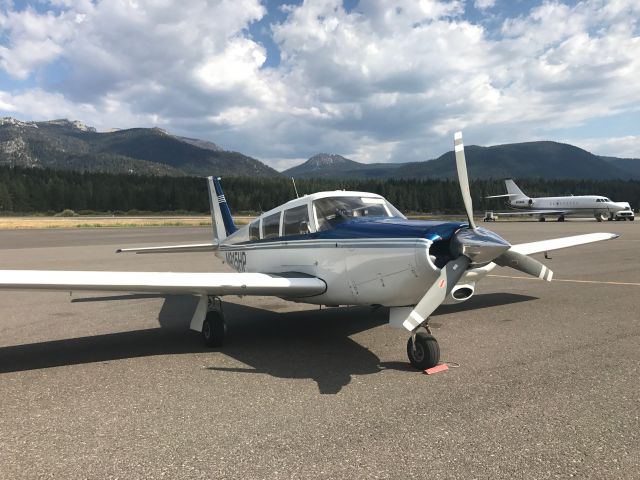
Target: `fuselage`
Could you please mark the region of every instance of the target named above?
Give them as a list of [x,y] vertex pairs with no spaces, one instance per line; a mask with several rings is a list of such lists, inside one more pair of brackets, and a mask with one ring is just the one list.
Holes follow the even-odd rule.
[[301,300],[310,303],[330,305],[365,305],[378,304],[388,306],[414,305],[424,294],[425,286],[433,283],[439,274],[439,270],[451,257],[450,240],[456,232],[468,224],[461,222],[449,222],[408,220],[381,196],[369,193],[337,191],[319,193],[299,198],[265,213],[224,240],[216,254],[236,271],[282,274],[290,273],[305,274],[323,279],[328,287],[324,294]]
[[519,210],[548,210],[551,212],[565,211],[564,215],[579,215],[592,216],[600,214],[603,215],[610,215],[624,208],[609,199],[605,197],[589,195],[587,196],[571,196],[543,197],[533,198],[524,196],[512,198],[507,201],[507,205],[511,208]]

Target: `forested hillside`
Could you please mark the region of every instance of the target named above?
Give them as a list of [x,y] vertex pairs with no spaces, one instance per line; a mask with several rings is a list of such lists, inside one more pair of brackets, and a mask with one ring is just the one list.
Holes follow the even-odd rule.
[[[144,176],[123,174],[81,173],[42,169],[0,167],[0,214],[43,212],[58,212],[64,209],[72,209],[76,211],[123,212],[131,210],[209,212],[205,179],[194,177]],[[297,180],[298,191],[302,194],[325,190],[344,189],[374,192],[383,195],[404,212],[458,213],[463,211],[458,182],[450,180],[350,180],[342,181],[318,179]],[[231,177],[222,179],[225,193],[233,213],[266,211],[295,197],[290,180],[281,178]],[[629,201],[634,209],[640,205],[640,181],[617,181],[524,179],[517,183],[530,196],[598,194],[607,196],[617,201]],[[475,180],[470,183],[474,204],[477,211],[503,208],[498,200],[486,200],[484,196],[504,193],[504,183],[500,180]]]

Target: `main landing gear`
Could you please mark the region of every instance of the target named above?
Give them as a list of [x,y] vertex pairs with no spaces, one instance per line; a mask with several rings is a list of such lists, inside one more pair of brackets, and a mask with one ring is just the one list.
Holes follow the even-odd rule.
[[563,222],[565,221],[565,217],[564,215],[560,215],[557,220],[559,222]]
[[222,347],[227,331],[227,326],[225,321],[222,307],[222,303],[219,297],[209,296],[208,299],[207,313],[202,325],[202,337],[206,346],[211,347]]
[[431,368],[438,364],[440,357],[440,351],[438,343],[436,339],[430,332],[427,325],[424,331],[417,331],[407,340],[407,352],[408,358],[412,366],[420,370]]

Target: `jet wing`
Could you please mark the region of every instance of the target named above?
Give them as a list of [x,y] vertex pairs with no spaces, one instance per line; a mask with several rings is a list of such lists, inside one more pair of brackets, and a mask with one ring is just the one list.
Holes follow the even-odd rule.
[[218,249],[218,243],[207,243],[203,244],[178,245],[166,246],[144,247],[124,248],[116,249],[116,253],[135,253],[139,254],[160,253],[177,253],[200,252],[210,252]]
[[568,214],[571,210],[520,210],[522,211],[498,212],[494,212],[494,215],[498,216],[516,216],[548,214],[551,215],[557,215]]
[[0,270],[0,289],[10,290],[78,291],[82,290],[180,294],[217,295],[262,295],[289,298],[300,298],[318,295],[324,293],[327,287],[325,282],[318,278],[302,274],[280,275],[257,273],[197,273],[175,272],[122,272],[100,271],[55,271],[33,270]]
[[519,244],[511,246],[510,250],[527,255],[571,247],[589,243],[619,238],[619,235],[610,233],[592,233],[586,234],[534,242]]

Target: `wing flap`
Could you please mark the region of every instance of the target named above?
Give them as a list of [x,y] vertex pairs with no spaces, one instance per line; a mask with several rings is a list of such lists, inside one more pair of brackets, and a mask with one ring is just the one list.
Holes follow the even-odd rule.
[[511,246],[511,250],[527,255],[537,253],[549,251],[576,246],[589,243],[613,239],[619,237],[619,235],[610,233],[593,233],[580,235],[533,242],[520,244]]
[[0,289],[9,290],[22,290],[77,291],[81,290],[155,293],[214,295],[257,295],[276,296],[288,298],[300,298],[322,294],[327,288],[324,281],[315,277],[299,275],[284,276],[259,273],[197,273],[175,272],[121,272],[99,271],[53,271],[31,270],[0,270]]
[[141,247],[125,248],[117,249],[115,253],[135,253],[139,254],[162,253],[178,253],[201,252],[210,252],[218,249],[218,243],[206,243],[204,244],[176,245],[170,246]]

